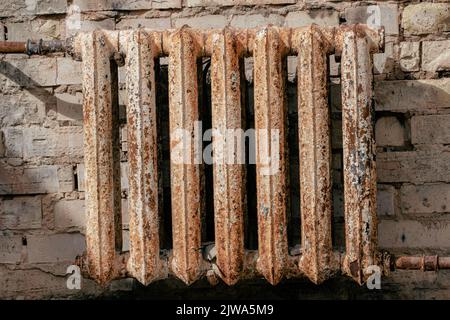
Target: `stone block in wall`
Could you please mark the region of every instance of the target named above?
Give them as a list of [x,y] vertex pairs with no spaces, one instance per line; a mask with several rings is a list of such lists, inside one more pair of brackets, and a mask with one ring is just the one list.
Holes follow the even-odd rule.
[[112,18],[107,18],[99,20],[81,20],[78,22],[71,22],[76,18],[69,16],[68,19],[70,20],[66,20],[65,36],[67,38],[74,35],[79,32],[84,32],[93,31],[97,29],[114,30],[115,28],[115,20]]
[[21,261],[22,247],[22,236],[4,234],[6,235],[0,234],[0,263],[10,263],[14,264]]
[[309,25],[315,23],[321,26],[334,26],[339,25],[339,15],[337,11],[331,10],[312,10],[310,11],[302,11],[290,12],[286,15],[285,22],[285,27],[300,27]]
[[68,234],[38,235],[27,235],[27,245],[28,263],[51,263],[65,261],[75,261],[76,256],[83,254],[86,248],[84,236],[78,233],[72,233]]
[[400,61],[399,62],[400,67],[402,71],[409,72],[419,71],[420,67],[420,42],[401,42],[400,44],[399,57]]
[[[444,41],[424,41],[422,44],[422,69],[425,71],[433,72],[437,71],[450,70],[450,40],[446,40]],[[450,16],[449,19],[450,22]]]
[[23,154],[25,159],[30,159],[40,157],[60,157],[64,156],[73,157],[83,157],[83,128],[80,126],[68,126],[66,127],[60,127],[52,129],[39,127],[23,128],[23,140],[24,150]]
[[73,166],[71,165],[61,165],[58,169],[59,192],[70,192],[74,191],[75,187],[75,183]]
[[383,4],[381,5],[362,6],[354,7],[350,7],[345,9],[344,13],[347,24],[354,24],[358,23],[367,24],[375,28],[384,27],[386,35],[399,35],[399,29],[398,8],[397,4]]
[[411,117],[411,142],[414,144],[450,144],[450,115],[446,114],[447,115],[419,115]]
[[20,230],[23,229],[36,229],[41,228],[42,219],[41,196],[18,196],[20,197],[5,198],[0,201],[0,229]]
[[64,230],[72,228],[84,228],[86,223],[85,205],[85,201],[77,199],[73,200],[66,200],[62,199],[62,200],[56,202],[54,206],[55,225],[58,230]]
[[446,78],[434,80],[409,80],[381,81],[375,82],[375,91],[374,98],[376,111],[382,111],[403,112],[416,111],[423,112],[436,110],[450,108],[450,79]]
[[186,17],[174,18],[173,21],[174,27],[177,28],[187,25],[193,28],[206,29],[223,28],[229,24],[226,17],[222,15],[203,15],[205,16]]
[[390,185],[386,185],[378,184],[377,187],[377,216],[394,216],[396,211],[396,195],[397,193],[396,188]]
[[7,33],[8,41],[26,41],[29,39],[37,40],[42,39],[46,40],[63,39],[64,37],[64,24],[61,20],[55,19],[39,19],[41,18],[25,22],[14,23],[12,22],[5,24],[7,28]]
[[10,0],[6,1],[0,1],[0,17],[15,17],[23,15],[28,16],[39,15],[62,14],[66,13],[67,4],[67,0]]
[[82,84],[82,63],[74,60],[70,57],[66,57],[64,58],[57,58],[57,76],[56,81],[57,85],[67,85]]
[[234,15],[232,18],[230,23],[231,27],[240,28],[254,28],[264,26],[266,26],[270,24],[276,26],[282,26],[284,23],[284,17],[280,15],[276,14],[271,14],[267,16],[260,14],[250,14],[248,15]]
[[395,58],[397,55],[396,51],[398,51],[398,46],[391,42],[386,42],[385,45],[384,52],[378,53],[373,54],[373,64],[374,74],[384,74],[393,72],[395,64]]
[[40,124],[45,120],[46,114],[46,107],[50,108],[55,104],[55,99],[48,90],[41,88],[37,88],[29,90],[22,90],[13,94],[2,94],[0,101],[0,125],[3,127],[14,126],[26,124]]
[[296,0],[186,0],[186,7],[198,7],[221,6],[225,6],[244,5],[251,6],[255,5],[274,4],[291,4],[296,3]]
[[46,165],[48,166],[32,167],[2,167],[0,170],[0,195],[25,194],[55,193],[59,191],[58,166],[54,165]]
[[435,3],[423,2],[421,3],[409,5],[404,8],[402,16],[402,27],[406,35],[418,35],[450,31],[450,4],[446,3]]
[[4,80],[11,86],[21,86],[29,88],[31,87],[52,86],[56,86],[56,73],[57,69],[56,64],[56,59],[49,57],[34,57],[26,59],[5,59],[0,62],[0,82]]
[[401,122],[399,121],[397,117],[391,116],[386,117],[382,117],[376,121],[375,130],[375,137],[377,146],[403,146],[405,143],[405,129]]
[[415,151],[393,152],[381,152],[377,153],[377,179],[379,183],[396,183],[405,182],[414,183],[437,182],[450,182],[450,153],[446,152],[441,152],[434,150],[428,151]]
[[410,250],[415,248],[419,248],[423,249],[428,248],[438,248],[444,250],[450,248],[450,223],[432,223],[432,221],[424,222],[413,220],[391,220],[383,219],[379,221],[378,230],[378,240],[380,248],[406,248]]
[[132,29],[141,28],[139,27],[157,30],[166,30],[171,28],[171,21],[170,17],[164,17],[162,18],[123,18],[116,26],[116,30]]
[[83,120],[82,99],[82,92],[78,92],[74,94],[67,93],[63,93],[55,94],[57,107],[57,120],[62,121],[79,121]]
[[95,0],[73,0],[72,4],[79,7],[82,12],[89,11],[102,11],[115,10],[119,11],[124,10],[128,11],[131,10],[139,10],[160,9],[181,8],[182,0],[130,0],[126,1],[122,0],[105,0],[101,1]]
[[401,207],[404,214],[422,214],[445,213],[450,212],[450,184],[437,183],[435,184],[427,184],[421,185],[403,184],[400,190]]
[[23,132],[22,128],[11,127],[7,127],[2,129],[4,141],[4,153],[5,157],[14,158],[23,158],[23,147],[24,141],[23,136]]

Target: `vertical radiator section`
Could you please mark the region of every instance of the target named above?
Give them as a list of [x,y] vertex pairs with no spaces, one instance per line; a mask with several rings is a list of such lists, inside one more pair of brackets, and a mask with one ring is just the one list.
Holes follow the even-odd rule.
[[[360,284],[367,280],[369,266],[378,264],[377,239],[375,152],[372,120],[372,54],[383,48],[384,30],[373,30],[364,25],[326,27],[312,26],[300,28],[223,29],[206,31],[183,28],[161,32],[143,29],[123,31],[97,31],[80,34],[76,39],[75,47],[83,61],[83,71],[87,220],[87,253],[84,258],[90,276],[102,284],[122,276],[132,276],[145,285],[172,274],[187,284],[192,283],[207,273],[220,277],[228,286],[255,275],[261,276],[274,285],[286,277],[306,277],[317,284],[342,271]],[[328,102],[328,56],[333,53],[341,56],[341,69],[344,169],[345,252],[332,243],[333,212],[332,187],[330,113]],[[158,190],[158,140],[157,115],[159,106],[156,101],[155,58],[169,56],[169,87],[170,167],[173,250],[161,250],[159,236],[161,211]],[[203,152],[201,143],[203,133],[197,124],[201,116],[199,109],[197,63],[204,57],[210,57],[213,176],[213,191],[215,240],[215,255],[205,260],[202,256],[202,176]],[[301,253],[295,257],[289,254],[287,231],[289,200],[287,151],[286,58],[297,54],[300,209]],[[244,249],[244,224],[247,207],[247,187],[244,142],[245,131],[244,107],[241,101],[241,59],[251,55],[254,60],[254,148],[247,151],[255,153],[258,232],[258,251]],[[129,179],[128,208],[130,220],[130,253],[120,252],[120,195],[117,188],[118,174],[115,151],[117,95],[117,66],[114,61],[118,54],[125,56]]]

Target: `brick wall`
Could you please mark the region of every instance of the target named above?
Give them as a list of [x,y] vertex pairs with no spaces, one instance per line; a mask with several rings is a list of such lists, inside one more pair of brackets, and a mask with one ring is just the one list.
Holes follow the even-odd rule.
[[[320,25],[336,25],[344,23],[367,23],[371,17],[369,5],[377,5],[386,31],[386,51],[374,56],[378,191],[379,245],[395,254],[450,254],[450,79],[450,4],[445,1],[365,1],[227,0],[223,1],[209,0],[104,0],[14,0],[0,2],[0,37],[12,41],[22,41],[29,38],[64,39],[80,30],[136,28],[140,26],[162,30],[187,24],[195,28],[255,27],[269,24],[292,27],[307,25],[314,22]],[[90,297],[136,288],[132,279],[116,281],[106,288],[99,287],[89,280],[82,280],[82,290],[67,290],[66,285],[66,267],[85,249],[84,234],[84,178],[80,64],[62,53],[40,57],[29,57],[22,55],[0,56],[0,298]],[[303,288],[311,294],[300,297],[353,297],[356,293],[366,297],[450,298],[450,274],[444,271],[434,272],[397,271],[383,281],[383,289],[376,293],[356,287],[352,282],[342,292],[341,283],[333,281],[318,287],[303,283],[297,284],[299,293]],[[330,88],[333,125],[334,202],[336,215],[335,229],[342,228],[342,145],[340,141],[340,107],[338,65],[332,58]],[[122,189],[126,191],[126,157],[122,158]],[[126,196],[124,191],[123,207],[125,239],[127,234]],[[123,116],[125,102],[123,89],[120,96]],[[122,152],[126,153],[126,139],[122,133]],[[168,292],[181,289],[179,285],[166,288]],[[289,75],[289,81],[295,82],[295,72]],[[247,78],[251,84],[251,71]]]

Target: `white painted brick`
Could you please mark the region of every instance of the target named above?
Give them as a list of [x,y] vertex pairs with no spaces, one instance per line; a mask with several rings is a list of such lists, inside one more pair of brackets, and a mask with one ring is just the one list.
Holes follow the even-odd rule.
[[450,18],[450,4],[442,3],[428,3],[424,2],[422,3],[409,5],[403,10],[402,19],[402,24],[405,34],[419,35],[424,34],[447,31],[450,31],[450,23],[448,22]]
[[285,26],[290,27],[300,27],[309,25],[315,23],[321,26],[332,26],[339,25],[339,16],[337,11],[327,10],[313,10],[308,12],[306,11],[289,12],[285,19]]
[[422,223],[418,221],[408,220],[395,221],[393,220],[381,220],[378,227],[378,239],[380,248],[406,248],[410,249],[415,248],[434,248],[445,249],[450,247],[450,224],[447,222],[438,222],[434,223],[430,222],[426,223]]
[[399,51],[400,62],[399,62],[401,70],[407,72],[419,71],[420,67],[420,42],[401,42],[400,45],[400,53]]
[[416,151],[394,152],[381,152],[377,153],[377,178],[379,183],[391,183],[404,182],[415,183],[436,182],[441,181],[450,182],[450,153],[431,150],[429,151]]
[[27,87],[52,86],[56,85],[56,59],[49,57],[35,57],[27,59],[6,59],[0,62],[0,81],[6,81],[8,86],[22,86]]
[[395,216],[395,206],[396,190],[393,186],[387,185],[377,185],[377,216]]
[[63,230],[66,229],[75,227],[78,228],[84,228],[86,223],[85,205],[85,201],[76,199],[77,200],[63,200],[56,202],[54,208],[55,222],[56,228]]
[[225,16],[219,15],[207,15],[203,16],[183,18],[174,18],[173,21],[176,28],[182,27],[183,25],[187,25],[193,28],[205,29],[222,28],[226,26],[228,22]]
[[[450,70],[450,40],[446,40],[444,41],[424,41],[422,44],[422,69],[426,71],[432,72],[446,70]],[[449,18],[450,21],[450,15]]]
[[23,128],[24,144],[24,159],[30,159],[38,157],[59,157],[63,156],[76,157],[83,157],[83,128],[80,126],[69,126],[65,127],[59,127],[54,129],[42,128]]
[[4,140],[5,157],[13,157],[23,158],[23,145],[24,141],[23,136],[23,128],[18,128],[11,127],[2,129]]
[[77,256],[82,254],[85,250],[85,237],[77,233],[72,234],[37,235],[31,235],[27,236],[27,241],[28,263],[45,263],[67,261],[74,261]]
[[375,134],[376,142],[377,146],[403,146],[405,143],[405,128],[396,117],[390,116],[388,117],[383,117],[377,120],[375,127]]
[[0,1],[0,17],[16,17],[22,15],[40,15],[55,14],[57,13],[62,14],[66,12],[67,0],[37,0],[33,1],[27,0],[11,0],[7,1]]
[[254,28],[264,26],[271,24],[275,26],[282,26],[284,22],[283,16],[274,14],[270,14],[269,16],[265,16],[260,14],[250,14],[248,15],[235,15],[231,20],[230,26],[237,28]]
[[36,229],[41,227],[42,218],[41,197],[39,196],[30,197],[14,197],[10,199],[7,198],[2,200],[0,204],[0,229],[9,229],[13,230],[28,229]]
[[358,23],[367,24],[375,28],[384,27],[386,35],[399,35],[399,30],[398,7],[396,4],[384,4],[382,5],[361,6],[355,7],[350,7],[345,9],[345,16],[347,24],[354,24]]
[[0,194],[4,195],[7,194],[29,194],[52,193],[58,192],[59,186],[57,171],[57,166],[53,165],[34,167],[22,168],[7,168],[5,167],[0,170]]
[[22,236],[16,236],[0,235],[0,263],[16,263],[21,261],[22,243]]
[[64,58],[57,58],[57,77],[56,81],[58,85],[65,85],[82,84],[82,69],[81,62],[76,61],[69,57]]
[[64,121],[79,121],[83,120],[82,99],[82,92],[78,92],[74,95],[67,93],[55,94],[57,105],[57,120]]
[[418,185],[404,184],[401,188],[401,202],[402,212],[408,214],[422,214],[443,213],[450,212],[450,184],[440,184],[432,184]]
[[432,143],[439,144],[450,144],[450,115],[435,115],[413,116],[411,119],[411,142],[414,144],[428,144]]
[[392,111],[399,112],[440,110],[438,109],[450,108],[450,101],[449,97],[450,91],[450,79],[445,78],[436,80],[409,80],[383,81],[375,82],[375,107],[376,111]]
[[157,30],[165,30],[171,28],[171,19],[168,17],[164,18],[137,18],[123,19],[117,24],[116,29],[120,30],[127,29],[146,28]]
[[216,0],[186,0],[186,6],[191,7],[198,7],[221,6],[225,6],[244,5],[248,5],[246,6],[252,5],[275,4],[291,4],[296,3],[296,0],[220,0],[222,1]]

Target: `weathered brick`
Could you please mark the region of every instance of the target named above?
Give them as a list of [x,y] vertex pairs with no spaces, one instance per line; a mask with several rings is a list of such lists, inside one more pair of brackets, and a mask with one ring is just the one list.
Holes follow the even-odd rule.
[[9,229],[13,230],[28,229],[36,229],[41,227],[42,218],[41,197],[39,196],[30,197],[16,197],[3,199],[0,204],[0,229]]
[[30,21],[17,23],[6,23],[7,31],[8,41],[25,41],[29,39],[43,39],[45,40],[62,39],[64,38],[63,32],[64,26],[61,20],[51,19],[35,19]]
[[237,28],[254,28],[268,25],[270,24],[276,26],[282,26],[284,22],[283,16],[275,14],[270,14],[269,16],[265,16],[260,14],[251,14],[249,15],[236,15],[231,19],[230,26]]
[[80,121],[83,119],[82,100],[82,92],[78,92],[72,95],[73,94],[65,93],[55,94],[57,106],[57,120],[62,121]]
[[2,127],[22,125],[25,124],[39,124],[43,122],[46,116],[46,106],[51,107],[55,100],[53,96],[47,90],[40,88],[31,90],[23,90],[13,94],[6,94],[1,96],[0,103],[0,123]]
[[450,212],[450,184],[445,184],[439,183],[437,184],[430,184],[418,185],[404,184],[401,188],[401,204],[402,212],[408,214],[422,214],[443,213]]
[[23,136],[23,132],[22,128],[9,127],[2,130],[4,138],[4,144],[5,156],[13,158],[15,157],[22,158],[23,156],[23,145],[24,141]]
[[222,1],[216,0],[186,0],[186,6],[191,7],[197,7],[220,6],[225,6],[244,5],[248,5],[246,6],[252,5],[275,4],[291,4],[297,2],[294,0],[220,0]]
[[424,3],[408,5],[403,11],[402,20],[402,24],[405,34],[411,34],[416,35],[447,31],[450,31],[450,25],[449,21],[450,17],[450,4],[442,3],[430,3],[422,2]]
[[21,261],[22,243],[22,237],[18,236],[0,235],[0,263],[16,263]]
[[312,10],[310,11],[305,11],[289,12],[285,19],[285,26],[290,27],[300,27],[309,25],[315,23],[321,26],[332,26],[339,25],[339,15],[337,11],[331,10]]
[[367,24],[375,28],[384,27],[386,35],[398,35],[399,31],[398,6],[395,4],[360,6],[356,7],[352,7],[346,8],[344,14],[345,14],[346,22],[349,24],[354,24],[358,23]]
[[39,87],[40,86],[52,86],[56,85],[56,59],[48,57],[35,57],[28,59],[7,59],[0,61],[0,81],[5,81],[8,86]]
[[386,42],[384,52],[374,54],[373,57],[374,74],[390,73],[394,70],[396,51],[399,48],[391,42]]
[[450,153],[446,152],[432,151],[406,151],[404,152],[383,152],[377,153],[377,172],[378,182],[383,183],[387,183],[406,182],[413,183],[436,182],[441,181],[450,182]]
[[182,27],[183,25],[187,25],[193,28],[205,29],[222,28],[226,26],[228,22],[225,16],[219,15],[207,15],[203,16],[191,17],[175,18],[173,21],[175,28]]
[[445,78],[436,80],[408,80],[386,81],[381,81],[375,82],[375,95],[374,95],[376,111],[392,111],[397,112],[420,111],[426,111],[437,110],[445,108],[450,108],[450,101],[449,97],[450,91],[450,79]]
[[57,166],[53,165],[47,166],[19,168],[3,167],[0,171],[0,194],[4,195],[13,194],[29,194],[52,193],[58,192],[59,186],[57,171]]
[[[450,40],[443,41],[424,41],[422,44],[422,69],[430,72],[441,71],[450,69]],[[450,15],[449,20],[450,22]]]
[[73,167],[72,165],[68,165],[64,166],[60,166],[58,169],[58,174],[59,192],[71,192],[75,190],[75,183]]
[[39,127],[39,128],[23,128],[24,144],[24,159],[30,159],[38,157],[59,157],[63,156],[76,157],[83,157],[83,128],[80,126],[68,126],[66,127],[59,127],[52,129]]
[[66,12],[67,4],[67,0],[32,0],[34,1],[26,0],[12,0],[8,1],[0,1],[0,17],[16,17],[20,15],[36,15],[59,14],[63,14]]
[[57,58],[57,74],[56,83],[59,85],[65,85],[82,84],[81,63],[82,62],[76,61],[69,57],[64,58]]
[[82,11],[123,10],[139,10],[158,9],[181,8],[181,0],[130,0],[126,1],[122,0],[105,0],[101,1],[91,0],[73,0],[73,5],[79,6]]
[[66,34],[66,38],[74,35],[79,32],[84,32],[93,31],[97,29],[114,30],[115,28],[115,20],[111,18],[108,18],[100,20],[81,20],[75,23],[71,21],[68,26],[67,23],[65,28]]
[[55,223],[57,229],[63,230],[75,227],[81,229],[85,227],[86,222],[85,205],[85,201],[76,199],[77,200],[61,200],[55,203],[54,207]]
[[388,117],[383,117],[377,120],[375,127],[375,134],[376,142],[377,146],[403,146],[405,142],[405,128],[396,117],[390,116]]
[[437,223],[427,222],[421,222],[413,220],[402,220],[398,221],[390,220],[381,220],[378,227],[378,239],[380,248],[407,248],[410,250],[414,248],[433,248],[446,249],[450,248],[450,224],[447,222]]
[[413,116],[411,119],[411,140],[413,144],[428,144],[432,143],[439,144],[446,144],[450,143],[450,115],[425,115],[423,116]]
[[400,49],[399,56],[400,60],[399,62],[401,70],[407,72],[419,71],[420,67],[420,42],[400,42]]
[[142,27],[143,28],[147,28],[157,30],[165,30],[171,28],[171,20],[168,16],[164,18],[133,18],[123,19],[116,25],[116,29],[120,30],[127,29],[133,29]]
[[377,216],[394,216],[396,211],[396,195],[397,191],[396,191],[395,187],[388,185],[383,185],[379,184],[377,187]]
[[72,234],[35,235],[31,235],[27,236],[27,241],[28,263],[43,263],[67,261],[74,261],[77,256],[82,254],[85,250],[85,237],[77,232]]

